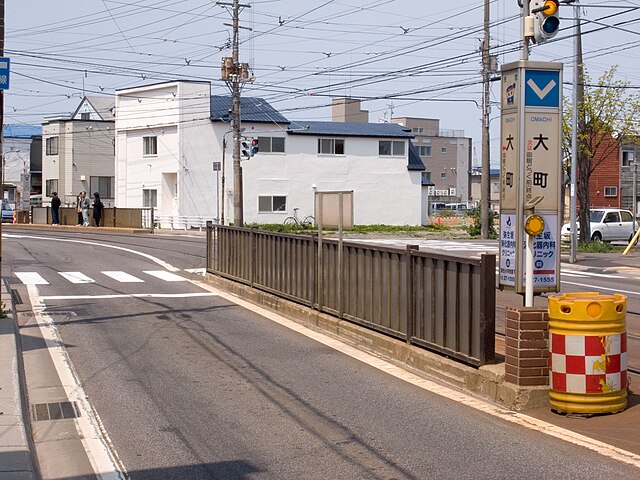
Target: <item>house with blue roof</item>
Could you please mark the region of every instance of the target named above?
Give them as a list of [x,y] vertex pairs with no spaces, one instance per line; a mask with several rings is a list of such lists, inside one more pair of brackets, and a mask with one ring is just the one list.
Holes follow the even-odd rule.
[[[413,135],[405,126],[391,123],[295,121],[285,117],[263,98],[241,97],[241,125],[244,137],[258,140],[259,154],[242,160],[244,223],[281,223],[297,209],[299,216],[313,215],[315,193],[326,191],[353,191],[355,224],[426,224],[426,204],[427,186],[423,185],[422,172],[426,169],[412,142]],[[130,208],[153,207],[161,226],[170,225],[178,218],[223,219],[226,224],[233,223],[234,190],[232,153],[231,98],[227,95],[211,95],[210,82],[172,81],[156,84],[117,90],[115,103],[116,183],[116,207]]]

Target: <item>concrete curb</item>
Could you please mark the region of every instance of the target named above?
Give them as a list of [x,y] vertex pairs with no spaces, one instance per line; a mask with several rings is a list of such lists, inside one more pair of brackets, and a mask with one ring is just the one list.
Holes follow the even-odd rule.
[[473,394],[515,411],[522,411],[539,407],[548,406],[548,387],[521,387],[505,382],[505,363],[483,366],[477,369],[423,349],[321,312],[249,286],[207,273],[204,281],[215,287],[236,295],[252,303],[272,310],[298,323],[330,335],[368,352],[373,353],[416,372],[442,381],[449,385]]
[[26,392],[21,348],[12,297],[4,282],[1,284],[1,299],[8,316],[0,319],[0,477],[4,480],[12,480],[35,479],[39,478],[33,453],[32,439],[26,399]]
[[85,232],[96,233],[106,233],[111,234],[116,233],[139,234],[152,234],[153,230],[149,229],[135,228],[98,227],[91,226],[87,227],[66,225],[59,225],[55,226],[47,224],[2,224],[2,231],[9,231],[15,229],[25,229],[39,231]]

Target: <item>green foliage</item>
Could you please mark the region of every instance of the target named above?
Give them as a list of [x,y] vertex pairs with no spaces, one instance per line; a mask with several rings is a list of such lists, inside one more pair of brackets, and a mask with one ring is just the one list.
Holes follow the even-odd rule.
[[416,226],[406,225],[400,226],[376,224],[374,225],[355,225],[351,232],[358,233],[390,233],[423,232],[432,232],[448,230],[448,227],[440,225]]
[[[409,233],[432,232],[442,232],[450,229],[449,227],[440,225],[416,226],[412,226],[408,225],[400,226],[376,224],[377,225],[355,225],[353,229],[344,231],[352,233],[358,233],[362,234],[371,233]],[[260,230],[287,233],[312,233],[318,230],[312,225],[305,226],[297,225],[271,224],[256,224],[246,224],[245,228],[255,228]],[[325,231],[335,231],[335,228],[326,228]]]
[[0,318],[5,318],[8,316],[8,312],[6,309],[6,303],[4,302],[3,301],[0,305]]
[[618,253],[623,251],[625,249],[623,247],[615,246],[610,243],[604,242],[596,242],[591,241],[587,242],[578,242],[578,252],[587,253]]
[[[481,228],[482,224],[481,219],[481,210],[478,208],[468,211],[467,217],[472,220],[466,228],[467,232],[471,236],[477,237],[481,235]],[[494,212],[490,210],[489,213],[489,227],[488,231],[490,239],[494,239],[498,238],[498,234],[495,227],[494,220],[496,216]]]

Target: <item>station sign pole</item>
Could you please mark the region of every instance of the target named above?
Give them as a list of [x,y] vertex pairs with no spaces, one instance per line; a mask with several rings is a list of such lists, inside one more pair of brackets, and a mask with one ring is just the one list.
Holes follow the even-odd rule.
[[[561,203],[562,183],[561,138],[562,64],[555,62],[537,62],[521,60],[503,66],[502,70],[500,188],[500,240],[499,285],[501,289],[512,289],[521,294],[529,292],[525,299],[525,306],[533,306],[533,293],[558,292],[560,288],[560,229],[562,221]],[[526,276],[526,265],[531,269]],[[528,250],[531,258],[526,262]]]

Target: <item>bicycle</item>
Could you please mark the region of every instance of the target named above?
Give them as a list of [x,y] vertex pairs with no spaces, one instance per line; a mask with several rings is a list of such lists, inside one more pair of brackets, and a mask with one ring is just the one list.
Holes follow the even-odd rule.
[[285,225],[296,225],[302,227],[309,227],[314,225],[315,221],[314,217],[310,215],[306,216],[301,221],[298,217],[299,208],[293,208],[294,212],[293,216],[286,217],[283,223]]

